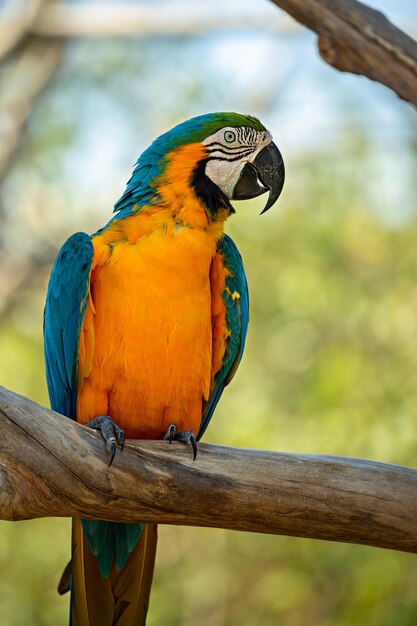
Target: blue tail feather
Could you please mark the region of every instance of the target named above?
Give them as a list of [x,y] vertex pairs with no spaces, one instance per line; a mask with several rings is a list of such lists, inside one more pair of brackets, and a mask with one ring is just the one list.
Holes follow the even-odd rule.
[[116,568],[120,570],[123,568],[130,554],[135,547],[140,537],[144,524],[131,524],[82,519],[82,526],[89,545],[94,555],[97,557],[101,574],[105,579],[109,576],[112,563],[115,558],[116,561]]

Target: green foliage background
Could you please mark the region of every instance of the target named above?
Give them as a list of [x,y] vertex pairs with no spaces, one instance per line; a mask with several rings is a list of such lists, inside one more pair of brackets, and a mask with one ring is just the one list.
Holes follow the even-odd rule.
[[[260,219],[258,203],[237,203],[237,214],[226,227],[239,246],[246,265],[251,298],[251,319],[247,349],[239,372],[221,402],[204,440],[221,444],[289,451],[347,455],[416,466],[417,430],[417,214],[390,224],[381,213],[384,203],[368,183],[382,176],[374,156],[380,150],[366,134],[352,128],[331,145],[303,151],[287,159],[287,186],[278,206]],[[352,626],[414,626],[417,622],[417,568],[415,556],[363,547],[306,540],[194,528],[160,527],[160,539],[148,626],[276,626]],[[0,524],[0,621],[3,626],[55,626],[66,623],[68,600],[55,592],[60,574],[70,555],[69,520],[48,519]],[[47,275],[43,273],[31,283],[24,285],[0,321],[0,383],[47,406],[48,402],[43,370],[41,323]],[[59,129],[59,117],[51,99],[43,100],[29,128],[18,168],[36,166],[50,186],[59,178],[59,155],[71,148],[78,129],[75,122],[65,131]],[[69,221],[70,207],[57,192],[45,205],[37,204],[35,236],[56,238],[50,224],[59,223],[61,240],[76,229],[94,230],[110,215],[111,198],[103,208],[92,206]],[[97,84],[106,90],[118,74],[117,55],[111,56],[116,66],[83,64],[77,51],[76,94],[84,76],[93,76]],[[409,204],[416,206],[417,194],[414,182],[417,163],[411,126],[407,154]],[[65,103],[72,100],[65,83],[74,68],[70,63],[54,88]],[[6,181],[5,193],[13,195],[20,173]],[[47,154],[51,170],[41,168]],[[184,103],[182,117],[188,117],[189,105]],[[21,251],[30,240],[22,240]]]

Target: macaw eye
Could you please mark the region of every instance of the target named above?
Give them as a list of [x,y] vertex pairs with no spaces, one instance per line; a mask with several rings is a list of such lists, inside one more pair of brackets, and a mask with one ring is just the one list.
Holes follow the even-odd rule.
[[232,131],[229,130],[224,133],[224,140],[229,143],[231,143],[235,141],[236,139],[236,134]]

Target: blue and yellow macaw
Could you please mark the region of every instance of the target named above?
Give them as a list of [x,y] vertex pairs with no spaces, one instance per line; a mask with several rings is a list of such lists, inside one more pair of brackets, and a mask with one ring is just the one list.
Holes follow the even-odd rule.
[[[44,318],[44,337],[47,381],[52,409],[101,431],[113,462],[117,443],[123,447],[124,437],[143,439],[175,439],[192,444],[195,457],[198,440],[205,431],[225,386],[231,381],[242,356],[248,324],[248,292],[242,260],[234,243],[223,231],[224,220],[234,212],[231,200],[252,198],[270,191],[264,211],[273,206],[281,191],[285,175],[282,158],[269,133],[256,118],[234,113],[212,113],[188,120],[156,139],[138,160],[122,198],[116,203],[114,219],[92,236],[77,232],[63,245],[54,264],[48,288]],[[74,519],[72,529],[72,558],[58,586],[61,593],[71,588],[70,621],[71,626],[141,626],[145,624],[156,551],[156,525],[119,523]]]

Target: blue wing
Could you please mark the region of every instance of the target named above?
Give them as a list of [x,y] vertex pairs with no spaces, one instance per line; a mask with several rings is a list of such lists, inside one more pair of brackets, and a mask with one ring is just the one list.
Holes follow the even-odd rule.
[[[61,249],[54,264],[49,282],[44,315],[44,346],[46,366],[46,374],[51,406],[56,411],[75,420],[76,406],[79,339],[88,302],[91,269],[93,256],[93,246],[90,237],[84,233],[77,233],[70,237]],[[101,573],[104,577],[108,577],[115,554],[117,568],[123,568],[127,559],[137,542],[143,529],[143,524],[122,524],[82,519],[82,525],[91,549],[97,557]]]
[[93,255],[93,248],[91,239],[86,233],[76,233],[68,239],[61,249],[53,267],[48,287],[44,316],[44,350],[46,366],[46,375],[51,408],[62,414],[75,419],[77,383],[78,350],[79,338],[88,301],[90,273]]
[[203,416],[198,438],[202,436],[208,425],[225,386],[232,380],[243,354],[249,318],[249,300],[247,283],[241,256],[235,244],[229,236],[225,235],[218,243],[218,251],[223,257],[224,264],[231,274],[226,279],[226,288],[222,295],[226,308],[226,325],[230,334],[228,338],[225,352],[220,370],[215,374],[213,391],[203,407]]

